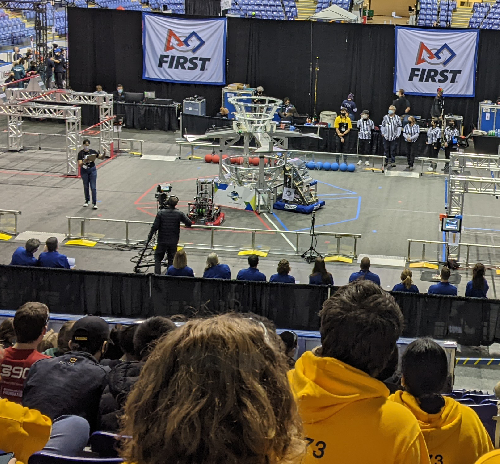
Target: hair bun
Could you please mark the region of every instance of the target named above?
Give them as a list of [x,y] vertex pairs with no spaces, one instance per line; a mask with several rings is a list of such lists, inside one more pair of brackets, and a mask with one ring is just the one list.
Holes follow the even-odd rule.
[[429,414],[435,414],[439,412],[445,405],[445,401],[443,397],[439,394],[425,394],[417,398],[420,404],[421,409],[425,412]]

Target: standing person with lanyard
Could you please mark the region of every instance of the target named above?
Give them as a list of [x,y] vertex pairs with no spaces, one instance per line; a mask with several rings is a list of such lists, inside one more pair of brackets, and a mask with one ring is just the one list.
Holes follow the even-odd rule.
[[431,117],[432,118],[436,118],[440,119],[443,117],[444,111],[444,103],[443,90],[442,88],[438,88],[436,97],[434,98],[430,113]]
[[[438,159],[439,151],[441,147],[441,130],[438,125],[438,119],[432,119],[431,126],[428,130],[427,137],[428,153],[428,157]],[[437,167],[437,163],[432,161],[431,160],[429,170],[434,172]]]
[[[348,145],[348,135],[352,127],[351,119],[348,116],[348,111],[345,107],[341,107],[341,112],[339,116],[337,116],[334,122],[334,128],[336,129],[335,148],[336,153],[346,153]],[[337,155],[336,159],[338,163],[340,158],[338,154]]]
[[[445,158],[449,161],[451,150],[454,146],[456,142],[456,138],[460,135],[458,130],[454,119],[448,121],[448,124],[444,131],[443,137],[444,139],[444,144]],[[449,173],[449,163],[446,163],[443,169],[444,173]]]
[[396,108],[396,115],[400,117],[402,121],[404,127],[409,121],[410,104],[405,95],[403,89],[398,89],[400,90],[396,93],[397,99],[393,101],[393,104]]
[[349,93],[347,99],[342,102],[341,107],[345,107],[347,109],[349,118],[351,119],[351,122],[356,120],[355,119],[355,113],[357,113],[357,106],[355,102],[353,101],[354,95],[353,93]]
[[[358,153],[360,154],[371,155],[371,146],[372,130],[374,129],[374,125],[373,121],[369,117],[369,110],[363,110],[361,114],[361,119],[357,121],[358,135]],[[370,162],[367,158],[364,165],[369,166]],[[357,164],[360,165],[362,164],[361,156]]]
[[414,162],[417,146],[416,142],[419,136],[420,132],[420,128],[413,116],[408,117],[409,124],[405,125],[403,129],[403,136],[405,140],[406,144],[406,151],[407,155],[408,167],[404,171],[412,171],[413,169]]
[[85,202],[82,207],[88,207],[90,202],[89,185],[92,193],[93,210],[99,209],[96,204],[97,200],[96,182],[97,176],[97,170],[95,164],[95,158],[104,159],[105,151],[104,149],[102,155],[98,152],[90,148],[90,139],[83,139],[83,149],[78,154],[78,164],[80,168],[80,174],[83,182],[84,188]]
[[385,159],[384,168],[388,166],[390,160],[391,164],[391,167],[396,167],[395,160],[398,139],[401,133],[401,119],[395,115],[396,106],[392,105],[389,108],[388,113],[383,118],[381,126],[381,131],[383,138],[383,143]]

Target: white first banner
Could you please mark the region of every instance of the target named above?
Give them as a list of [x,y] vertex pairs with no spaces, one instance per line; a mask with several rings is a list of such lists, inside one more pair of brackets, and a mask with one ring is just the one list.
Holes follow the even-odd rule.
[[414,95],[435,96],[438,88],[443,88],[444,96],[465,97],[474,97],[479,31],[475,30],[454,31],[449,29],[437,30],[418,29],[402,27],[396,27],[396,46],[394,90],[404,89],[406,95]]
[[176,18],[144,13],[143,18],[143,79],[170,82],[196,84],[225,85],[226,39],[226,18],[201,20]]

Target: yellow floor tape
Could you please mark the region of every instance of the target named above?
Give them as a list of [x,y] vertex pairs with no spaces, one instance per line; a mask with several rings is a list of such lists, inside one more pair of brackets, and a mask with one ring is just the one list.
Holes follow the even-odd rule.
[[325,257],[324,261],[327,262],[342,262],[351,264],[353,261],[353,259],[348,257],[337,255],[335,256],[329,256]]
[[496,274],[500,275],[500,269],[497,269],[496,272]]
[[268,251],[252,250],[243,250],[241,251],[237,254],[241,256],[248,255],[256,255],[262,257],[267,257],[268,255]]
[[5,241],[7,241],[11,239],[12,237],[11,235],[0,233],[0,240]]
[[[181,246],[178,245],[177,247],[177,251],[179,251],[183,249],[185,247]],[[153,250],[156,250],[157,246],[158,245],[154,245],[153,248]]]
[[93,247],[97,244],[97,242],[83,239],[74,239],[76,240],[71,240],[67,241],[64,245],[74,246],[78,246]]
[[422,268],[435,269],[439,269],[439,267],[438,265],[426,262],[419,262],[415,263],[411,263],[409,266],[411,268]]

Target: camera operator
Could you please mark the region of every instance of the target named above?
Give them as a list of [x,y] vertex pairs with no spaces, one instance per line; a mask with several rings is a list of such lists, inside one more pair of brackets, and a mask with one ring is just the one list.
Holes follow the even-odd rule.
[[156,217],[148,237],[148,243],[157,230],[158,234],[157,244],[155,252],[155,274],[161,274],[161,264],[166,252],[168,265],[167,267],[173,265],[174,256],[177,251],[177,246],[179,239],[181,221],[187,227],[191,227],[192,223],[183,212],[176,209],[179,199],[175,196],[170,196],[166,202],[166,207],[159,210]]

